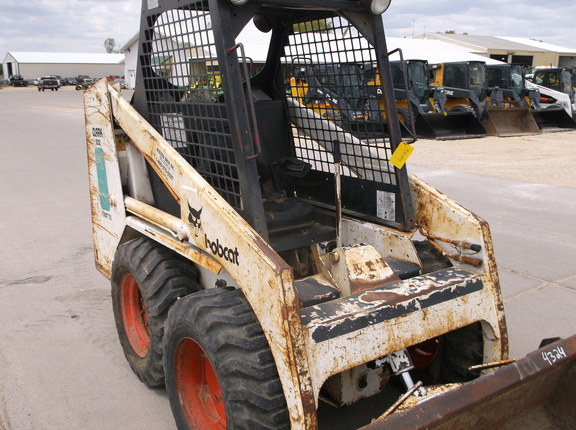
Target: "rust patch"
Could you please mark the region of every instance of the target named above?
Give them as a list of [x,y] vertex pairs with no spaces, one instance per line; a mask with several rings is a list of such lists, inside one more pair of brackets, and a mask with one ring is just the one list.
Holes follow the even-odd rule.
[[376,276],[372,276],[369,280],[364,280],[360,278],[350,278],[350,288],[351,294],[359,293],[376,287],[380,287],[389,284],[400,281],[400,278],[396,275],[392,273],[387,277],[382,279]]
[[371,291],[373,292],[368,292],[362,295],[361,300],[368,302],[376,302],[381,301],[391,303],[399,302],[407,297],[392,292],[386,291]]

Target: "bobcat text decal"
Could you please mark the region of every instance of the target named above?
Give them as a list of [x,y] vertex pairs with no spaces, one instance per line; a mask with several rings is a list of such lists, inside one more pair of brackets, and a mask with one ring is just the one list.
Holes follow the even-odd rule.
[[239,266],[239,258],[238,260],[239,254],[237,248],[231,249],[233,248],[224,247],[219,243],[219,239],[217,237],[216,241],[211,241],[205,234],[205,241],[206,247],[210,249],[213,254]]

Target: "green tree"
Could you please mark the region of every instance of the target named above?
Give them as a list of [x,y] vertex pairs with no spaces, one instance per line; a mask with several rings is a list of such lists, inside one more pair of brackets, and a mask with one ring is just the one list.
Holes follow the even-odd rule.
[[[457,34],[456,31],[452,30],[446,30],[445,29],[444,34]],[[466,32],[461,33],[464,35],[468,35],[468,33]],[[436,32],[439,33],[441,32]]]

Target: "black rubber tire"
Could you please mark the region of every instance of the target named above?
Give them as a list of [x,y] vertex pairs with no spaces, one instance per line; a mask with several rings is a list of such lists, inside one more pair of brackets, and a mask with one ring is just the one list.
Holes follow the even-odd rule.
[[483,349],[484,345],[481,324],[482,323],[478,322],[443,335],[442,342],[440,378],[442,382],[466,382],[479,377],[479,372],[471,372],[468,370],[470,366],[478,365],[483,363]]
[[[158,243],[148,238],[138,238],[120,245],[117,249],[112,267],[111,281],[113,310],[118,334],[125,356],[135,374],[149,387],[164,386],[164,377],[162,339],[164,334],[164,324],[168,316],[168,311],[177,299],[202,289],[197,282],[198,276],[196,269],[188,262]],[[137,296],[131,305],[126,295],[128,286],[132,286],[133,296]],[[137,333],[133,330],[139,326],[141,331]],[[143,341],[145,344],[138,345],[137,341]],[[133,304],[137,300],[141,307]]]
[[[201,291],[179,300],[170,311],[164,339],[164,363],[166,371],[166,385],[173,414],[179,429],[203,429],[217,428],[254,430],[259,429],[290,429],[289,415],[274,359],[260,325],[248,301],[239,289],[218,288]],[[211,411],[218,410],[219,422],[215,421],[206,411],[206,400],[196,401],[201,390],[209,390],[208,402],[219,405]],[[200,375],[201,384],[190,384],[191,379],[206,371],[198,368],[206,368],[216,375],[216,382]],[[186,353],[188,345],[197,349],[194,355]],[[199,359],[201,366],[193,366]]]
[[475,116],[477,116],[475,111],[473,107],[469,105],[461,104],[453,106],[450,110],[450,112],[456,113],[461,112],[471,113]]
[[483,349],[484,345],[482,333],[481,323],[478,322],[445,334],[440,337],[440,350],[436,358],[429,367],[415,371],[413,376],[415,380],[421,380],[425,385],[467,382],[476,378],[481,374],[478,372],[471,372],[467,369],[471,366],[482,364],[483,360]]
[[[439,339],[440,345],[440,351],[429,367],[415,371],[415,378],[423,381],[425,385],[445,383],[466,382],[479,377],[479,372],[469,372],[468,367],[483,363],[483,340],[481,324],[475,323],[442,335]],[[425,240],[413,242],[422,264],[422,274],[432,273],[439,270],[452,267],[450,260]]]
[[411,127],[410,122],[410,116],[408,108],[403,107],[399,107],[398,109],[397,107],[398,116],[400,120],[405,126],[409,128]]

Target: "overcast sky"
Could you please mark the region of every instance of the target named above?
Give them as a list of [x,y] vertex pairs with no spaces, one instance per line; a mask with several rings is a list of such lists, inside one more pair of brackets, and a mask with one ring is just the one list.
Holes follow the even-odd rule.
[[[576,49],[576,0],[557,0],[550,2],[539,0],[484,0],[480,2],[472,2],[464,0],[392,0],[392,4],[384,16],[388,36],[409,38],[424,32],[444,32],[448,30],[475,35],[525,37],[570,48]],[[2,0],[0,10],[0,62],[8,51],[69,52],[105,53],[104,42],[107,38],[114,38],[118,49],[138,32],[141,0]]]

